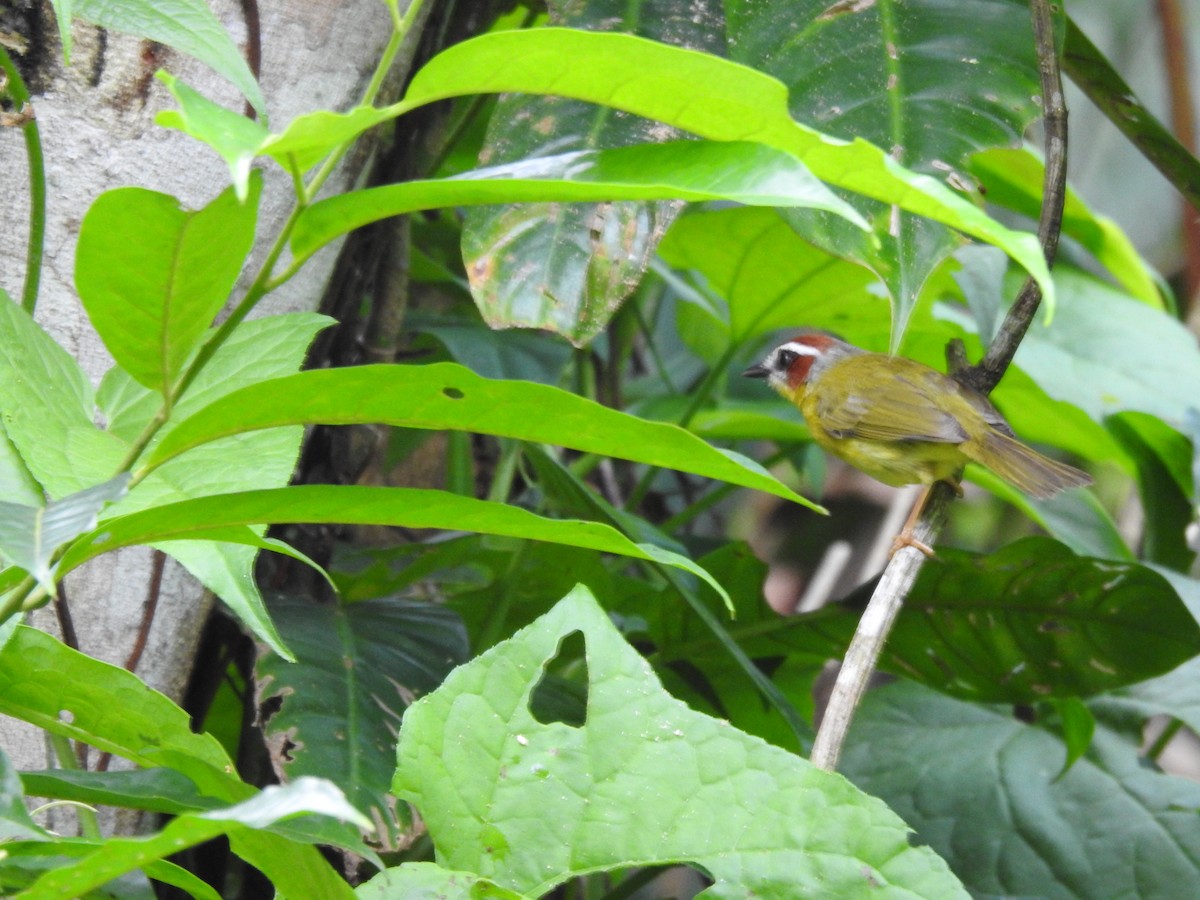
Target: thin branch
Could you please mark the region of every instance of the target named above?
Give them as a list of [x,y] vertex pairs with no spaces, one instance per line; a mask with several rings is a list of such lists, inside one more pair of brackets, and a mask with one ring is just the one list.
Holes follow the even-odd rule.
[[[852,720],[892,626],[926,558],[916,547],[904,547],[892,557],[878,584],[848,648],[810,757],[815,766],[830,771],[835,770]],[[1042,208],[1038,233],[1048,264],[1056,255],[1066,188],[1067,117],[1057,59],[1049,0],[1030,0],[1043,100],[1046,143],[1046,164]],[[986,394],[1000,381],[1040,304],[1041,292],[1033,278],[1028,278],[982,361],[976,366],[955,371],[956,379]],[[945,523],[955,491],[951,485],[941,481],[921,497],[924,507],[912,534],[916,541],[931,546]]]

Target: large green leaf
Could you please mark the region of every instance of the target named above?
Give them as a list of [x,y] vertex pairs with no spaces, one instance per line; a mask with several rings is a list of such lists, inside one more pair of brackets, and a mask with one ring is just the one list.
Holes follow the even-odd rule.
[[[237,87],[261,115],[265,116],[266,109],[263,95],[241,51],[222,26],[204,0],[123,0],[119,4],[106,0],[73,0],[69,3],[58,0],[60,17],[69,18],[70,7],[74,5],[74,15],[100,27],[128,33],[167,45],[204,62]],[[68,27],[60,20],[60,27]]]
[[[399,743],[394,791],[418,805],[445,867],[480,874],[509,889],[536,896],[576,874],[615,867],[694,862],[715,880],[710,897],[864,897],[885,886],[897,897],[965,896],[939,859],[925,849],[908,846],[906,825],[876,800],[855,791],[839,776],[819,771],[804,760],[694,711],[665,693],[644,660],[625,643],[587,589],[580,586],[540,620],[452,674],[439,690],[414,704],[405,716]],[[580,633],[586,646],[587,719],[581,726],[539,721],[530,710],[531,696],[565,638]],[[468,743],[456,738],[466,727],[473,737]]]
[[[637,285],[664,231],[681,207],[676,203],[618,203],[586,204],[538,203],[470,209],[463,224],[462,247],[473,296],[485,319],[494,325],[548,328],[582,346],[601,333],[616,310]],[[658,123],[569,98],[508,94],[497,100],[479,158],[489,163],[511,163],[569,150],[598,150],[646,142],[664,142],[678,134]],[[685,7],[673,0],[647,0],[632,5],[624,0],[548,0],[549,24],[599,31],[635,34],[671,45],[724,55],[721,0],[694,0]]]
[[[791,112],[796,119],[844,139],[862,138],[888,150],[891,159],[966,192],[974,188],[964,169],[968,154],[986,147],[1017,145],[1025,128],[1040,112],[1036,59],[1027,0],[917,0],[831,5],[825,0],[730,0],[727,4],[730,58],[762,69],[788,86]],[[838,254],[867,266],[884,280],[892,296],[894,328],[891,349],[896,350],[926,278],[961,242],[961,236],[895,209],[859,201],[858,206],[875,224],[875,242],[823,214],[798,211],[787,216],[806,237]]]
[[[885,668],[957,697],[982,702],[1030,703],[1049,697],[1089,696],[1159,675],[1200,653],[1200,627],[1167,580],[1151,569],[1132,563],[1078,557],[1056,540],[1028,536],[984,557],[942,547],[922,570],[890,634],[882,662]],[[872,584],[850,598],[850,606],[829,607],[812,614],[766,622],[745,622],[747,651],[761,657],[792,653],[842,655]]]
[[[404,182],[347,193],[319,201],[301,213],[291,237],[292,253],[303,260],[337,236],[381,218],[442,206],[480,205],[550,198],[559,201],[647,199],[731,200],[750,205],[785,206],[818,206],[863,222],[856,212],[813,177],[793,155],[762,144],[739,141],[678,141],[660,145],[648,144],[597,151],[579,151],[475,170],[447,179]],[[493,277],[477,263],[467,270],[473,278]],[[535,309],[548,303],[542,294],[528,304]],[[610,227],[598,211],[595,226]]]
[[843,769],[858,786],[882,797],[915,827],[920,838],[943,856],[975,896],[1032,896],[1062,900],[1089,897],[1136,897],[1145,900],[1175,900],[1200,881],[1200,786],[1192,780],[1161,774],[1138,758],[1136,741],[1098,727],[1090,752],[1059,777],[1067,751],[1062,741],[1045,730],[1017,720],[1008,709],[959,702],[905,682],[869,693],[858,715],[842,760]]
[[[29,473],[53,497],[63,497],[105,481],[115,474],[122,452],[119,442],[100,431],[94,423],[93,387],[74,359],[17,304],[0,297],[0,408],[6,436]],[[19,469],[10,469],[10,477],[25,481]]]
[[724,590],[688,558],[650,544],[637,544],[609,526],[596,522],[544,518],[517,507],[434,490],[353,486],[302,485],[285,488],[212,496],[159,506],[107,520],[93,533],[80,538],[59,564],[63,574],[88,560],[118,547],[175,540],[199,539],[259,544],[257,536],[248,536],[243,526],[266,523],[354,524],[474,531],[583,547],[678,567],[706,580],[724,597]]
[[[1001,247],[1036,277],[1050,299],[1054,292],[1036,237],[1007,230],[938,178],[913,173],[896,163],[885,151],[857,137],[847,144],[796,122],[788,112],[788,86],[766,74],[705,54],[659,44],[629,35],[547,28],[488,34],[454,46],[442,52],[415,75],[401,107],[405,109],[462,94],[514,92],[548,93],[606,105],[659,121],[711,140],[751,140],[794,154],[821,180],[930,218]],[[967,26],[971,35],[978,32],[976,21]]]
[[216,438],[286,424],[317,423],[332,424],[381,423],[405,427],[471,431],[545,443],[686,471],[765,491],[813,507],[811,503],[790,490],[755,462],[732,452],[718,450],[676,426],[644,421],[548,385],[483,379],[459,365],[445,363],[426,366],[364,366],[332,370],[316,370],[262,382],[234,392],[177,425],[148,456],[145,464],[152,468]]
[[200,211],[185,211],[172,196],[140,188],[120,188],[103,193],[90,207],[81,225],[75,271],[77,288],[89,318],[118,364],[141,384],[167,395],[173,390],[183,368],[228,297],[253,242],[262,178],[255,178],[247,202],[239,202],[230,187]]
[[468,659],[468,647],[462,622],[452,612],[431,603],[388,599],[333,605],[292,598],[277,598],[269,606],[285,641],[297,656],[294,664],[272,655],[261,656],[256,663],[257,705],[277,699],[279,707],[260,724],[275,766],[285,780],[318,773],[343,789],[352,805],[370,815],[384,849],[396,849],[400,829],[394,802],[388,795],[393,769],[392,756],[401,716],[412,700],[436,688],[452,667]]
[[1115,288],[1077,270],[1059,268],[1055,276],[1060,286],[1060,312],[1052,329],[1039,322],[1031,326],[1014,361],[1051,396],[1072,403],[1100,423],[1113,412],[1132,411],[1151,413],[1177,428],[1182,426],[1186,410],[1196,404],[1195,384],[1200,384],[1200,353],[1193,335],[1170,314],[1137,301]]

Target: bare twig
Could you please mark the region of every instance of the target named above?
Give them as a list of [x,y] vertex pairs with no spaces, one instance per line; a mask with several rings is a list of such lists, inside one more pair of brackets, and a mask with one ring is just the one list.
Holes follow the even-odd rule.
[[[904,547],[892,557],[877,586],[847,650],[810,758],[819,769],[835,770],[851,722],[891,628],[926,558],[916,547]],[[1030,0],[1043,100],[1046,143],[1046,163],[1043,206],[1039,223],[1039,237],[1048,263],[1052,263],[1057,250],[1066,186],[1067,117],[1058,67],[1049,0]],[[1041,292],[1033,278],[1028,279],[1010,310],[998,334],[978,366],[958,369],[955,378],[986,394],[998,383],[1041,303]],[[921,544],[932,545],[944,524],[955,491],[948,483],[938,482],[924,499],[925,505],[912,536]],[[949,351],[954,369],[953,358],[961,361],[961,349]]]

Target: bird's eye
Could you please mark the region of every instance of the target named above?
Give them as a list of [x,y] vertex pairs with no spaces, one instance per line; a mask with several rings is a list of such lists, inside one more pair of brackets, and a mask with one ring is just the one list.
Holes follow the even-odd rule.
[[793,363],[797,360],[798,354],[791,350],[782,350],[778,353],[777,360],[778,367],[785,370],[790,368]]

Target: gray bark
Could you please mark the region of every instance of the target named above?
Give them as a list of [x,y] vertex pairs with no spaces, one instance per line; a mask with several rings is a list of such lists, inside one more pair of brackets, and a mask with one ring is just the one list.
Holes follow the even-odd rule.
[[[47,160],[48,210],[46,257],[37,320],[77,359],[95,383],[113,362],[88,323],[73,287],[74,254],[80,221],[93,198],[109,188],[136,185],[172,194],[193,209],[206,203],[229,184],[226,166],[213,151],[186,136],[154,125],[154,114],[175,104],[153,75],[162,66],[213,100],[239,111],[245,102],[233,87],[199,62],[133,38],[75,23],[72,66],[64,70],[52,20],[47,13],[45,36],[53,45],[29,49],[51,61],[32,97]],[[377,0],[318,3],[286,0],[260,4],[262,49],[261,82],[275,132],[298,114],[317,109],[347,110],[359,99],[392,28],[385,5]],[[137,548],[103,557],[68,579],[67,589],[82,651],[121,666],[133,646],[148,588],[151,551]],[[173,561],[168,561],[155,620],[137,675],[176,700],[185,686],[200,630],[211,602],[197,582]],[[0,128],[0,233],[10,237],[0,243],[0,285],[12,298],[20,298],[28,220],[25,148],[19,130]],[[258,314],[317,308],[337,250],[328,247],[294,280],[266,300]],[[258,238],[247,272],[252,273],[290,209],[291,181],[283,172],[267,167]],[[19,769],[50,766],[40,732],[9,719],[0,719],[0,743]],[[219,0],[212,6],[237,43],[245,47],[246,28],[239,3]],[[363,167],[362,154],[350,156],[328,186],[335,191],[347,188]],[[36,624],[54,631],[53,617],[44,610],[35,617]]]

